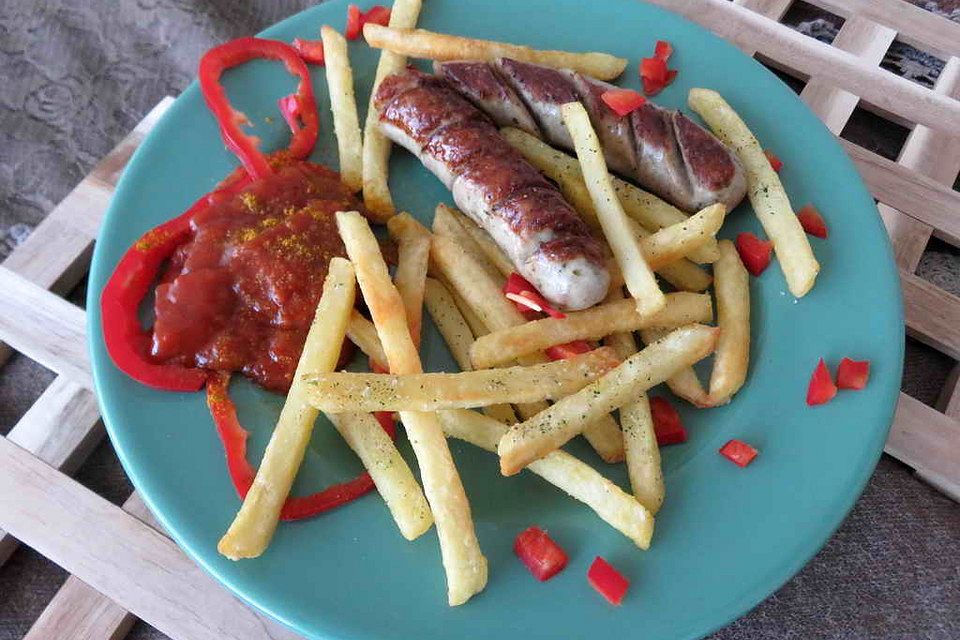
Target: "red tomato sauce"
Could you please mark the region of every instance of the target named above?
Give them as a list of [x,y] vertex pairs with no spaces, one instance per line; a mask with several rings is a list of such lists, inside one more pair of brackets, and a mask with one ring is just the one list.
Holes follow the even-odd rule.
[[340,210],[364,210],[363,206],[340,181],[337,173],[318,165],[299,163],[279,169],[272,176],[256,182],[240,194],[201,213],[192,220],[193,238],[177,250],[156,289],[154,334],[150,353],[156,360],[227,372],[239,371],[267,389],[284,392],[289,388],[320,296],[331,257],[346,255],[338,233],[334,213]]

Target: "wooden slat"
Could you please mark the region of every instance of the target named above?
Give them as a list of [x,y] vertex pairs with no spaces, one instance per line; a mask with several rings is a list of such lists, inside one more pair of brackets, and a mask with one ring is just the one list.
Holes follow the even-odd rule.
[[[733,0],[734,3],[763,16],[775,21],[780,21],[795,0]],[[755,54],[757,50],[746,47],[741,47],[744,53],[751,56]]]
[[918,276],[900,271],[903,293],[905,317],[908,334],[915,338],[956,359],[960,359],[960,299]]
[[960,487],[960,423],[901,392],[893,426],[885,447],[887,453],[910,465],[923,477],[932,479],[931,483],[943,489],[956,500],[960,501],[960,490],[954,492],[955,488]]
[[0,298],[0,339],[16,350],[51,370],[89,389],[93,386],[84,328],[85,314],[81,309],[4,267],[0,267],[0,290],[3,294]]
[[0,525],[22,540],[27,540],[37,551],[141,619],[171,637],[195,640],[248,640],[253,639],[294,640],[297,636],[279,625],[256,614],[231,595],[181,553],[172,541],[146,524],[50,467],[5,438],[0,438]]
[[859,16],[889,27],[899,32],[901,40],[921,50],[940,54],[940,57],[960,56],[960,25],[944,17],[934,14],[904,0],[807,0],[808,2],[844,17]]
[[[833,85],[819,76],[813,76],[799,95],[832,132],[839,135],[851,116],[859,101],[859,97]],[[855,15],[843,24],[832,44],[859,57],[870,64],[878,65],[896,36],[896,31]]]
[[768,57],[781,61],[786,61],[809,76],[818,75],[828,82],[852,92],[882,108],[901,115],[918,124],[924,124],[941,131],[951,131],[960,119],[960,102],[935,93],[917,84],[860,60],[855,56],[808,37],[792,29],[725,0],[649,0],[695,21],[743,48],[752,49]]

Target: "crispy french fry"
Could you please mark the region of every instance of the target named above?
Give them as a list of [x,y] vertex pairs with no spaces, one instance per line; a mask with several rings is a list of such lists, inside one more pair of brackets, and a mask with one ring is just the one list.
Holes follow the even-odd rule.
[[388,220],[387,226],[391,236],[398,244],[398,262],[394,277],[395,284],[403,301],[411,333],[415,344],[419,345],[420,340],[425,281],[428,267],[431,237],[429,231],[418,222],[408,213],[404,212]]
[[463,252],[469,254],[476,263],[482,265],[497,285],[501,288],[505,281],[504,277],[463,226],[453,209],[442,203],[437,205],[432,227],[434,234],[446,236],[452,238]]
[[635,331],[649,327],[674,328],[695,322],[709,322],[713,319],[712,303],[709,295],[679,292],[666,295],[666,304],[662,310],[649,316],[640,315],[632,299],[626,299],[609,302],[581,311],[567,313],[565,318],[543,318],[490,333],[477,339],[471,347],[471,360],[477,369],[501,365],[524,355],[540,351],[557,344],[563,344],[577,340],[597,340],[612,333]]
[[665,492],[660,454],[647,395],[643,392],[636,400],[622,407],[620,413],[626,456],[628,474],[634,497],[654,515],[658,512],[664,500]]
[[[457,307],[453,297],[443,284],[431,278],[427,278],[425,297],[426,306],[438,330],[443,337],[460,369],[464,371],[472,370],[469,355],[470,345],[475,341],[470,327]],[[482,408],[485,414],[505,424],[514,424],[518,420],[510,404],[494,404]]]
[[352,309],[347,329],[347,337],[367,356],[383,369],[387,370],[387,360],[375,328],[372,322],[361,315],[358,310]]
[[724,240],[720,242],[720,258],[714,265],[718,323],[721,331],[710,381],[709,401],[711,405],[726,404],[745,382],[749,363],[750,337],[750,309],[749,276],[740,259],[737,250],[730,241]]
[[355,301],[356,280],[354,270],[349,261],[339,258],[332,258],[323,289],[291,387],[255,478],[236,517],[218,544],[218,552],[233,560],[257,557],[267,548],[276,528],[280,513],[303,459],[318,412],[307,403],[301,377],[309,371],[333,371],[339,356],[349,317]]
[[696,248],[704,246],[709,239],[713,239],[723,223],[726,211],[724,205],[718,203],[707,207],[684,221],[662,228],[654,233],[640,239],[639,243],[644,258],[651,268],[655,269],[674,263],[688,255]]
[[362,169],[362,142],[353,83],[353,74],[349,59],[346,40],[337,30],[324,24],[321,28],[326,74],[335,133],[338,149],[341,180],[354,192],[361,191],[363,182]]
[[[603,343],[607,346],[611,347],[621,360],[625,360],[634,354],[638,349],[631,329],[626,331],[613,332],[603,338]],[[615,303],[625,298],[621,287],[611,287],[605,300],[605,304]],[[668,300],[668,307],[670,303]]]
[[585,182],[589,191],[604,234],[623,273],[627,289],[636,301],[638,310],[647,315],[657,312],[664,306],[665,300],[652,271],[645,260],[638,240],[632,232],[626,216],[612,188],[599,141],[583,105],[577,102],[561,106],[561,115],[574,144]]
[[[529,161],[549,178],[559,185],[566,199],[574,206],[589,225],[597,230],[601,228],[577,159],[552,147],[535,136],[515,128],[508,127],[501,129],[502,136]],[[610,174],[610,180],[626,214],[643,227],[654,231],[685,221],[689,216],[681,210],[632,184]],[[713,263],[718,257],[715,238],[709,238],[703,245],[691,251],[688,258],[696,262]]]
[[307,385],[309,402],[317,409],[333,413],[352,411],[415,411],[424,412],[445,409],[477,407],[506,402],[523,403],[548,399],[555,400],[571,394],[615,367],[620,361],[609,348],[603,347],[571,358],[525,367],[520,366],[453,373],[428,373],[401,375],[346,372],[321,373],[305,376],[302,381]]
[[612,415],[607,414],[597,419],[584,427],[582,434],[591,446],[606,463],[614,463],[623,462],[625,455],[623,437],[620,427]]
[[[668,282],[679,290],[693,292],[701,292],[706,290],[712,282],[712,276],[697,265],[687,259],[680,259],[675,262],[661,266],[655,271]],[[641,241],[652,234],[637,223],[630,225],[636,235]]]
[[485,335],[489,332],[485,325],[463,298],[454,290],[447,288],[453,298],[457,308],[460,312],[474,336],[478,336]]
[[498,446],[501,462],[501,472],[505,475],[513,475],[533,461],[558,448],[583,430],[584,426],[632,401],[641,393],[667,379],[680,369],[691,365],[712,352],[716,345],[718,329],[695,324],[679,328],[625,361],[616,368],[574,394],[567,396],[536,416],[511,427]]
[[[692,367],[683,367],[665,381],[669,389],[678,397],[700,408],[705,408],[710,406],[709,396]],[[651,328],[641,330],[640,334],[645,344],[652,344],[659,340],[669,333],[670,329]]]
[[[387,76],[402,71],[407,63],[406,56],[390,51],[383,51],[380,57],[370,95],[363,133],[363,200],[368,210],[376,220],[383,222],[394,214],[394,206],[388,184],[388,169],[391,141],[379,131],[377,110],[374,105],[374,97],[381,81]],[[422,0],[395,0],[392,6],[389,24],[392,29],[413,29],[416,25],[421,9]]]
[[[401,415],[420,468],[424,489],[436,523],[448,586],[448,601],[451,606],[462,604],[486,586],[487,562],[479,547],[468,502],[436,414],[403,410]],[[421,362],[410,335],[402,300],[391,280],[376,239],[365,219],[358,212],[337,212],[337,224],[348,255],[355,266],[360,287],[369,308],[386,354],[390,370],[402,376],[422,373]]]
[[368,413],[343,413],[326,415],[350,447],[361,459],[404,537],[409,540],[413,540],[429,530],[433,523],[433,517],[423,491],[396,446],[374,417]]
[[490,263],[505,277],[516,271],[516,267],[490,235],[468,216],[454,209],[450,209],[451,213],[460,223],[467,234],[471,237]]
[[421,29],[396,29],[391,19],[390,28],[370,23],[363,26],[364,38],[370,46],[411,57],[442,61],[453,60],[474,60],[491,61],[501,57],[507,57],[526,62],[557,68],[568,68],[604,80],[612,80],[618,77],[626,67],[627,60],[604,53],[595,52],[579,53],[551,50],[537,50],[525,46],[432,32]]
[[798,298],[804,296],[813,286],[820,267],[805,233],[793,210],[777,173],[773,170],[758,141],[741,118],[725,100],[715,91],[695,88],[690,90],[688,101],[690,107],[699,114],[716,135],[720,139],[736,152],[744,167],[748,186],[747,193],[756,216],[774,245],[775,252],[791,293]]
[[[528,470],[540,476],[572,497],[590,507],[599,517],[629,538],[642,549],[649,548],[654,526],[654,518],[644,507],[621,489],[582,461],[563,451],[554,451],[529,465]],[[439,412],[444,431],[448,436],[458,438],[495,454],[499,442],[507,430],[506,426],[472,411],[453,410]]]

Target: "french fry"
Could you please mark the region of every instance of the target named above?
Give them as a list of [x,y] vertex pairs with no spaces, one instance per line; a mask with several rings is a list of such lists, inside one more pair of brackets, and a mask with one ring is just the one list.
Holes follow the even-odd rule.
[[420,340],[425,281],[428,267],[431,237],[430,233],[408,213],[404,212],[391,218],[387,223],[388,230],[398,246],[398,262],[394,277],[395,285],[403,301],[410,330],[415,344],[419,345]]
[[[507,127],[500,130],[503,137],[529,161],[549,178],[559,185],[565,197],[578,211],[587,223],[595,229],[602,230],[577,159],[552,147],[535,136],[515,128]],[[611,182],[625,213],[644,228],[655,231],[687,220],[689,216],[681,210],[632,184],[610,174]],[[711,263],[719,257],[714,237],[705,241],[704,245],[691,251],[688,258],[696,262]]]
[[512,426],[497,446],[503,475],[513,475],[533,461],[558,448],[583,430],[584,426],[634,400],[640,394],[670,377],[681,368],[691,365],[711,353],[716,345],[718,329],[694,324],[677,329],[630,358],[611,371],[574,394],[567,396],[532,418]]
[[[692,367],[683,367],[666,380],[667,386],[675,395],[699,408],[705,408],[710,406],[709,396]],[[640,335],[645,344],[652,344],[659,340],[669,333],[670,329],[651,328],[641,330]]]
[[490,333],[477,339],[471,347],[470,354],[474,367],[483,368],[501,365],[524,355],[540,351],[554,345],[563,344],[577,340],[597,340],[613,333],[634,331],[646,328],[674,328],[695,322],[710,322],[713,318],[712,303],[709,295],[678,292],[666,295],[666,304],[662,310],[649,316],[645,316],[639,313],[633,300],[626,299],[609,302],[581,311],[571,312],[564,318],[543,318]]
[[347,329],[347,337],[367,356],[383,369],[387,370],[387,360],[375,328],[372,322],[361,315],[358,310],[352,309]]
[[[438,419],[435,413],[404,411],[401,416],[418,462],[426,496],[435,518],[448,588],[448,601],[451,606],[462,604],[487,584],[487,562],[479,547],[468,502]],[[391,280],[376,239],[365,219],[358,212],[337,212],[337,224],[347,252],[356,269],[358,283],[369,308],[386,354],[390,370],[400,375],[422,374],[421,361],[411,338],[402,300]]]
[[764,230],[774,245],[775,252],[791,293],[798,298],[804,296],[813,286],[820,267],[805,233],[793,210],[777,173],[773,170],[758,141],[741,118],[725,100],[715,91],[695,88],[690,90],[688,101],[690,107],[701,116],[717,137],[735,151],[743,164],[747,181],[747,193],[754,211]]
[[[626,331],[612,332],[603,337],[603,344],[612,348],[618,357],[623,361],[637,352],[637,346],[631,329]],[[611,287],[605,300],[605,304],[611,304],[625,299],[623,292],[622,287]],[[668,299],[668,306],[671,304]]]
[[475,262],[483,266],[498,287],[502,287],[505,282],[505,278],[463,226],[453,209],[442,203],[437,205],[432,227],[434,234],[450,237],[457,243],[461,251],[468,253]]
[[590,123],[588,114],[582,104],[576,102],[562,105],[561,112],[564,123],[574,143],[582,172],[607,241],[622,270],[627,289],[636,301],[638,310],[643,314],[648,315],[659,311],[665,304],[664,296],[657,283],[654,274],[645,260],[637,238],[631,231],[627,218],[612,188],[598,138]]
[[596,451],[603,461],[609,464],[623,462],[625,455],[623,437],[620,427],[612,415],[607,414],[597,419],[584,427],[582,434],[592,448]]
[[473,240],[490,263],[505,277],[516,271],[516,267],[494,240],[487,231],[482,228],[468,216],[454,209],[450,209],[451,214],[458,220],[465,231]]
[[414,540],[427,531],[433,525],[433,517],[423,491],[396,446],[374,417],[368,413],[343,413],[326,415],[350,447],[360,458],[406,540]]
[[354,269],[348,261],[341,258],[332,258],[320,299],[285,403],[252,485],[231,525],[218,544],[218,552],[233,560],[258,557],[267,548],[276,528],[280,513],[303,459],[318,412],[307,403],[301,377],[309,371],[333,371],[338,360],[348,321],[355,300],[356,282]]
[[618,77],[626,67],[627,60],[604,53],[595,52],[579,53],[551,50],[537,50],[525,46],[433,32],[421,29],[401,29],[391,20],[389,28],[369,22],[363,27],[364,38],[371,47],[387,50],[404,56],[441,61],[454,60],[478,60],[490,62],[501,57],[557,68],[567,68],[603,80],[612,80]]
[[362,163],[362,142],[353,83],[353,74],[348,55],[347,42],[337,30],[327,25],[322,25],[321,30],[327,82],[330,98],[335,135],[337,141],[341,179],[352,191],[359,192],[363,186]]
[[[363,198],[365,206],[376,220],[384,222],[393,215],[395,210],[388,184],[388,171],[391,142],[379,129],[377,110],[374,105],[374,97],[381,81],[389,75],[402,71],[407,63],[406,56],[390,51],[383,51],[380,57],[370,95],[363,133]],[[392,29],[413,29],[416,25],[421,9],[422,0],[395,0],[392,6],[389,24]]]
[[[470,345],[475,341],[470,327],[457,307],[453,297],[443,284],[431,278],[426,279],[425,303],[435,325],[445,341],[460,369],[464,371],[472,370],[469,355]],[[518,420],[510,404],[494,404],[482,408],[485,414],[505,424],[514,424]]]
[[708,239],[713,239],[723,223],[726,211],[725,206],[718,203],[707,207],[684,221],[668,226],[640,239],[639,244],[644,259],[653,270],[674,263],[687,256],[696,248],[704,246]]
[[714,406],[727,403],[745,382],[749,363],[750,337],[750,309],[749,276],[740,259],[737,250],[730,241],[724,240],[719,243],[721,257],[714,265],[718,323],[721,331],[710,381],[709,402]]
[[[661,266],[655,271],[668,282],[679,290],[693,292],[704,292],[712,282],[712,276],[700,267],[689,260],[684,258],[672,263]],[[632,224],[631,227],[641,241],[652,234],[638,224]]]
[[447,288],[457,307],[474,336],[480,336],[489,333],[485,325],[463,298],[454,290]]
[[521,403],[559,399],[576,391],[618,365],[620,361],[609,348],[603,347],[571,358],[525,367],[520,366],[453,373],[428,373],[401,375],[346,372],[320,373],[304,376],[309,401],[315,408],[329,413],[392,411],[411,411],[426,412],[447,409],[477,407],[506,402]]
[[[554,451],[529,465],[528,469],[592,509],[599,517],[629,538],[642,549],[649,548],[654,526],[654,518],[641,504],[591,467],[564,451]],[[463,440],[490,452],[496,453],[498,443],[507,430],[505,426],[473,411],[453,410],[439,412],[444,431],[448,436]]]
[[620,408],[620,416],[625,448],[627,469],[632,491],[635,498],[653,514],[657,513],[662,505],[665,495],[665,490],[661,465],[661,460],[648,399],[646,393],[641,393],[637,399]]

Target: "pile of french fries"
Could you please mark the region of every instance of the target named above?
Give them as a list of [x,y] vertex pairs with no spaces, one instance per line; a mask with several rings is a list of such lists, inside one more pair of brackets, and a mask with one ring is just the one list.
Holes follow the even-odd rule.
[[[644,550],[651,545],[655,516],[666,494],[647,392],[661,383],[699,408],[727,403],[745,382],[749,363],[750,323],[749,279],[733,243],[716,237],[727,212],[717,204],[690,216],[628,182],[610,176],[589,116],[578,102],[562,106],[562,115],[576,149],[576,158],[556,150],[529,134],[511,128],[502,135],[557,185],[607,248],[615,276],[607,299],[600,305],[562,317],[528,321],[501,291],[514,266],[483,228],[458,211],[439,204],[430,230],[405,212],[396,216],[386,180],[390,143],[377,129],[376,111],[371,105],[361,134],[346,41],[332,27],[321,29],[343,182],[362,195],[374,221],[384,222],[398,247],[398,262],[392,279],[368,220],[356,212],[338,212],[337,225],[349,259],[334,257],[291,389],[252,487],[218,548],[229,559],[257,557],[266,549],[305,452],[317,415],[322,411],[367,468],[402,536],[412,541],[436,525],[451,606],[464,603],[487,584],[487,563],[476,538],[470,507],[445,438],[457,438],[498,455],[504,476],[530,470],[582,503]],[[750,199],[774,244],[792,292],[800,296],[811,288],[819,268],[779,182],[745,124],[717,93],[699,89],[691,91],[690,105],[740,156],[747,170]],[[503,54],[612,79],[621,73],[627,61],[604,54],[549,51],[415,30],[421,0],[396,0],[388,28],[368,23],[363,30],[369,45],[383,49],[374,84],[406,65],[406,57],[492,59]],[[424,305],[462,372],[425,374],[418,351]],[[606,462],[625,461],[630,484],[629,493],[560,447],[582,434]],[[375,411],[398,412],[417,458],[420,481],[372,416]],[[334,371],[344,337],[351,340],[383,374]],[[597,345],[592,352],[551,362],[544,350],[580,339]],[[711,377],[706,389],[691,366],[715,352]],[[357,285],[369,310],[369,319],[355,308]],[[712,276],[702,265],[712,263]]]

